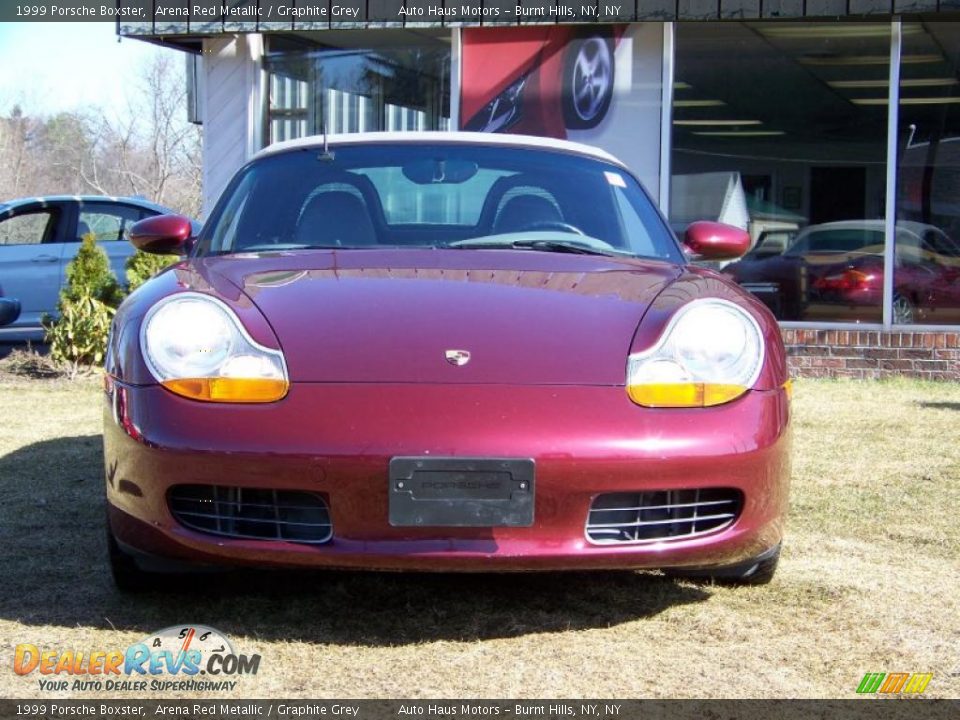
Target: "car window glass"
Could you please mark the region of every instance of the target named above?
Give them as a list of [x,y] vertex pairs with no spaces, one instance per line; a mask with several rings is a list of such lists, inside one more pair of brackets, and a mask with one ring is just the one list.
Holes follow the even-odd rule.
[[238,242],[237,235],[238,226],[242,217],[250,195],[251,188],[254,184],[255,178],[252,173],[247,173],[232,196],[227,206],[223,209],[219,222],[216,226],[212,240],[214,247],[230,250],[236,249],[241,245],[251,245],[256,243],[251,241],[243,242]]
[[55,224],[55,212],[51,210],[44,210],[35,212],[15,215],[0,222],[0,245],[23,245],[38,244],[52,241]]
[[898,249],[910,249],[917,253],[921,247],[921,239],[916,235],[910,232],[898,228],[896,234],[896,245]]
[[86,234],[93,233],[97,242],[121,241],[128,240],[130,227],[140,219],[142,215],[140,208],[118,205],[110,205],[99,204],[82,206],[80,211],[77,232],[77,240],[82,240]]
[[823,230],[813,232],[799,239],[795,245],[785,254],[794,256],[806,253],[835,252],[851,252],[874,246],[882,247],[884,243],[884,235],[882,230],[877,231],[853,228],[849,229]]
[[960,250],[957,246],[950,238],[943,234],[938,232],[930,231],[925,236],[925,248],[935,254],[953,258],[960,256]]
[[325,193],[334,192],[344,192],[358,199],[360,202],[365,204],[365,199],[356,186],[345,183],[334,182],[332,183],[325,183],[315,188],[304,200],[297,215],[298,219],[302,217],[304,212],[313,202],[317,197]]
[[767,232],[762,237],[762,242],[757,245],[763,248],[765,252],[774,253],[782,253],[789,243],[794,234],[787,232]]
[[626,195],[620,187],[613,187],[613,193],[623,226],[629,240],[628,247],[632,248],[637,254],[652,257],[657,255],[655,243],[641,217]]
[[357,173],[369,178],[380,199],[385,219],[388,224],[430,224],[475,225],[479,220],[484,204],[484,199],[496,180],[510,173],[489,169],[479,169],[471,179],[461,183],[416,184],[406,177],[401,167],[359,168]]
[[522,233],[525,239],[596,244],[640,256],[682,261],[682,256],[648,196],[631,175],[601,160],[533,149],[437,144],[343,146],[325,155],[311,148],[268,156],[251,163],[233,180],[209,219],[197,253],[285,251],[323,247],[363,248],[456,247],[459,243]]
[[539,185],[524,184],[513,186],[502,195],[498,201],[493,223],[494,228],[503,223],[505,212],[515,198],[528,197],[539,198],[552,208],[552,214],[562,221],[566,219],[564,210],[559,203],[553,193]]

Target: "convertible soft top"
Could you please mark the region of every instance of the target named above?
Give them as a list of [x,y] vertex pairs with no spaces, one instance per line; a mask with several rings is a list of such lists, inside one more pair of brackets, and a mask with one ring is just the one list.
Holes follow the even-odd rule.
[[[625,168],[625,164],[604,150],[580,143],[552,138],[522,135],[468,132],[425,131],[416,133],[406,132],[380,132],[333,134],[326,136],[326,143],[330,146],[354,144],[399,143],[405,144],[438,143],[468,144],[516,147],[553,150],[582,155],[617,164]],[[276,143],[271,145],[257,153],[256,158],[305,147],[324,147],[324,135],[314,135]]]

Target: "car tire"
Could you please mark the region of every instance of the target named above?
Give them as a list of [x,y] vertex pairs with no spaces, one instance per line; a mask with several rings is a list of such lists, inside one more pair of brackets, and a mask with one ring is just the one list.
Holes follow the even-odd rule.
[[563,65],[561,102],[565,124],[568,129],[588,129],[596,127],[604,118],[612,101],[615,75],[614,42],[607,34],[594,33],[574,40],[568,45]]
[[680,569],[670,570],[668,574],[675,577],[710,582],[727,585],[767,585],[773,580],[779,562],[781,546],[777,545],[773,548],[747,562],[734,565],[688,570]]
[[141,593],[158,589],[158,579],[156,574],[147,572],[140,568],[135,559],[121,549],[108,525],[107,532],[108,556],[113,581],[117,589],[125,593]]
[[906,325],[916,323],[916,310],[914,305],[908,297],[897,292],[893,297],[892,308],[893,324],[898,325]]

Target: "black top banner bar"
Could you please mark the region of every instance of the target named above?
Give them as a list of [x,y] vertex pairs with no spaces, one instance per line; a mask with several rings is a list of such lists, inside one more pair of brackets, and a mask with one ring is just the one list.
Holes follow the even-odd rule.
[[871,19],[881,21],[895,14],[955,13],[960,5],[928,0],[31,0],[4,0],[0,5],[0,22],[116,22],[121,35],[200,35],[224,33],[323,29],[327,28],[533,24],[691,20],[808,19]]

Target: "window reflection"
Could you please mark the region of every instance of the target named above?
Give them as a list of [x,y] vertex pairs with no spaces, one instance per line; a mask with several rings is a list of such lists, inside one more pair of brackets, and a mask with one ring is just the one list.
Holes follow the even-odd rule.
[[[268,143],[321,133],[325,127],[330,134],[384,130],[393,131],[449,130],[450,100],[450,52],[449,31],[384,31],[374,34],[345,31],[293,34],[271,37],[266,62],[269,78],[269,110]],[[372,38],[376,38],[376,47],[369,47]]]
[[682,23],[677,26],[676,84],[674,92],[671,221],[679,232],[696,219],[720,220],[748,229],[754,245],[747,257],[722,269],[762,299],[781,320],[879,322],[882,317],[882,278],[877,293],[876,279],[845,272],[865,258],[872,269],[879,258],[881,279],[884,242],[883,223],[886,163],[886,111],[890,34],[890,23]]
[[898,225],[909,225],[913,230],[909,237],[897,236],[897,258],[894,273],[894,323],[960,323],[960,250],[956,239],[960,237],[960,88],[957,72],[960,61],[960,28],[955,23],[905,23],[898,115],[901,142],[899,150],[897,207]]

